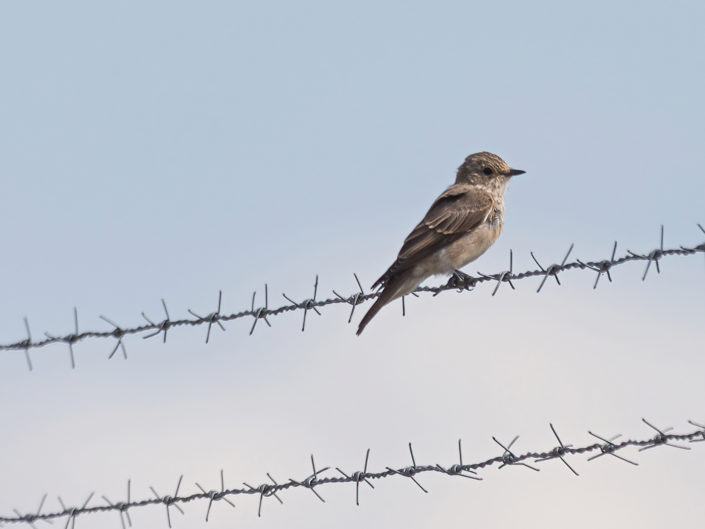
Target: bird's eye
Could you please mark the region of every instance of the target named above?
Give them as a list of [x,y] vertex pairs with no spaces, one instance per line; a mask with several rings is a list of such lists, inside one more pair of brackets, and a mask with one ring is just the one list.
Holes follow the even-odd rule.
[[483,173],[488,176],[492,175],[493,174],[493,170],[489,167],[485,167],[483,170]]

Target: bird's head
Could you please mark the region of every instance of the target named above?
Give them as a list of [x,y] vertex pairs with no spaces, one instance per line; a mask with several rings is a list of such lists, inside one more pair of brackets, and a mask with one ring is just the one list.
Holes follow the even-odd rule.
[[467,183],[492,188],[503,189],[509,179],[513,176],[525,173],[525,171],[511,168],[503,159],[496,155],[488,152],[479,152],[468,156],[457,170],[456,183]]

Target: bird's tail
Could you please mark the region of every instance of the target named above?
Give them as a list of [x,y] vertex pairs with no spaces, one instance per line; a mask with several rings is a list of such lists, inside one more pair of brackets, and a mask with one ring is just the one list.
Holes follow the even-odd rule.
[[387,304],[399,297],[406,294],[415,288],[418,284],[418,282],[402,276],[394,278],[386,284],[379,296],[360,321],[356,334],[360,335],[364,329],[375,315]]
[[382,308],[389,300],[383,298],[384,291],[375,301],[371,307],[366,313],[363,317],[360,322],[356,333],[358,336],[362,333],[364,329],[371,320]]

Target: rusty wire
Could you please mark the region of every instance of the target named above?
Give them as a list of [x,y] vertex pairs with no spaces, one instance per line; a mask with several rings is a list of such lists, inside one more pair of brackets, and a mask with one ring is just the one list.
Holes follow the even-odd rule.
[[[125,328],[105,316],[99,315],[113,329],[98,331],[79,331],[78,312],[74,307],[74,331],[58,337],[45,332],[45,339],[33,340],[28,319],[24,318],[26,338],[12,343],[0,344],[0,350],[19,350],[24,351],[28,368],[33,369],[30,350],[52,344],[63,343],[68,345],[71,367],[75,367],[74,343],[90,338],[111,338],[116,340],[107,358],[111,358],[120,350],[125,360],[128,356],[123,338],[128,335],[141,334],[144,339],[161,335],[166,343],[168,330],[174,327],[207,325],[205,340],[207,344],[214,324],[224,331],[224,322],[249,317],[253,318],[249,333],[253,333],[260,319],[271,328],[270,317],[299,310],[303,312],[302,331],[306,330],[306,320],[309,310],[321,315],[319,308],[334,304],[348,304],[352,307],[347,322],[351,321],[357,305],[377,297],[379,292],[365,292],[356,274],[353,274],[359,291],[345,297],[333,289],[334,298],[318,299],[318,275],[315,279],[312,298],[296,301],[284,293],[283,297],[290,303],[276,308],[269,308],[269,286],[264,284],[264,305],[256,306],[256,290],[251,297],[250,309],[228,314],[222,313],[222,290],[218,295],[217,308],[204,316],[188,308],[191,318],[171,319],[165,300],[161,300],[165,317],[160,321],[141,313],[146,323]],[[542,278],[536,292],[540,293],[550,276],[560,285],[559,274],[570,269],[596,272],[593,288],[597,288],[600,278],[604,275],[612,282],[611,270],[615,267],[634,261],[647,262],[641,280],[645,280],[652,266],[660,273],[660,260],[666,256],[690,256],[705,252],[705,243],[690,247],[682,246],[664,249],[664,229],[661,225],[659,246],[646,253],[637,253],[630,250],[623,256],[616,258],[617,244],[615,240],[609,259],[567,261],[574,248],[572,243],[560,262],[544,267],[532,251],[530,255],[539,268],[517,273],[513,272],[513,254],[510,250],[510,265],[508,270],[490,274],[454,276],[444,285],[419,287],[413,294],[429,292],[435,295],[448,290],[467,291],[482,283],[495,283],[492,293],[493,297],[504,282],[514,289],[514,282],[532,277]],[[705,228],[699,223],[698,227],[705,235]]]

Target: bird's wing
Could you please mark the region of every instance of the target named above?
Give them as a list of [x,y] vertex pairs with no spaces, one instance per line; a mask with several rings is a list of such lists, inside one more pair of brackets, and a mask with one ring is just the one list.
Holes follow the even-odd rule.
[[476,187],[465,184],[456,184],[451,186],[438,197],[422,220],[406,238],[395,262],[373,286],[383,285],[394,275],[414,266],[421,260],[446,246],[484,222],[490,215],[494,207],[494,201],[489,193]]

